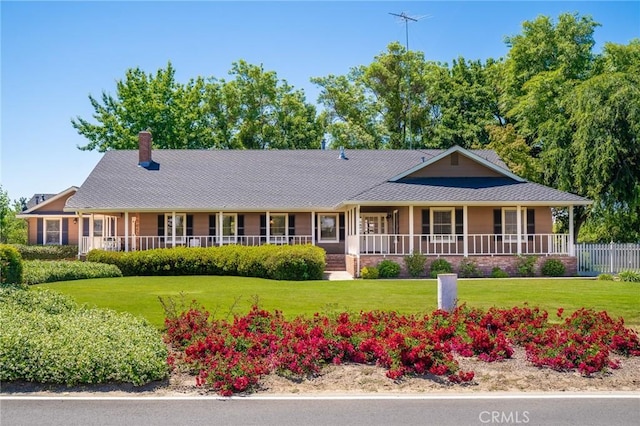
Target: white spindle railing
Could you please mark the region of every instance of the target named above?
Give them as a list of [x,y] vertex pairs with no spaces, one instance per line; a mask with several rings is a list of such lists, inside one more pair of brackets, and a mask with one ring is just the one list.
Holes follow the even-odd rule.
[[[433,235],[427,234],[413,235],[413,245],[409,234],[367,234],[358,236],[352,235],[346,237],[346,252],[350,254],[370,254],[386,254],[403,255],[410,254],[413,246],[413,251],[428,255],[514,255],[519,253],[525,255],[565,255],[569,253],[569,234],[546,234],[522,235],[518,243],[517,235],[501,234],[467,234],[467,254],[464,250],[464,235]],[[271,236],[267,239],[265,235],[223,236],[221,241],[215,236],[198,236],[170,237],[147,236],[91,238],[82,236],[80,249],[83,254],[94,248],[113,251],[124,251],[126,247],[130,251],[146,250],[158,248],[169,248],[174,246],[187,247],[209,247],[230,244],[236,244],[248,246],[257,246],[267,244],[284,245],[313,243],[311,235],[282,236]]]

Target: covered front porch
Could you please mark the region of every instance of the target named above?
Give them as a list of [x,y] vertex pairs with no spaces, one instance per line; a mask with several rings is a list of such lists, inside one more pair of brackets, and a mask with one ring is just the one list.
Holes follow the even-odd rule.
[[[372,255],[407,255],[413,253],[440,256],[555,255],[573,255],[573,228],[564,234],[553,233],[551,209],[547,206],[483,206],[473,205],[451,206],[417,205],[402,206],[366,205],[353,205],[340,211],[322,212],[223,212],[131,212],[79,213],[79,254],[83,255],[93,248],[115,251],[132,251],[176,247],[209,247],[233,244],[252,246],[267,244],[309,244],[322,246],[329,253],[361,256]],[[572,223],[573,210],[569,207],[569,223]]]
[[417,253],[429,255],[480,256],[491,255],[574,255],[573,242],[573,208],[568,206],[570,228],[568,233],[554,233],[551,208],[546,206],[478,206],[474,205],[452,206],[405,206],[389,207],[356,205],[349,208],[345,213],[346,227],[346,253],[353,255],[379,254],[402,255]]

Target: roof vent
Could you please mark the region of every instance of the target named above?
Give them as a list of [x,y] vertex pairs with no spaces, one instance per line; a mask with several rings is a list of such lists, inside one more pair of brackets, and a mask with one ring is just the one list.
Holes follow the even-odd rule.
[[339,159],[348,160],[343,146],[340,146],[339,151],[340,149],[339,157],[338,157]]
[[321,142],[321,150],[326,150],[326,140],[323,138]]

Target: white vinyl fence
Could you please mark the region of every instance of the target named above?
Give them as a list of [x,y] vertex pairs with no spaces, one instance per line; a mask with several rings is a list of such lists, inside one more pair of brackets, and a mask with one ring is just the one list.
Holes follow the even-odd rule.
[[615,274],[625,270],[631,270],[640,271],[640,244],[622,244],[610,243],[608,244],[576,244],[575,251],[577,258],[577,266],[578,274],[583,276],[596,275],[603,273]]

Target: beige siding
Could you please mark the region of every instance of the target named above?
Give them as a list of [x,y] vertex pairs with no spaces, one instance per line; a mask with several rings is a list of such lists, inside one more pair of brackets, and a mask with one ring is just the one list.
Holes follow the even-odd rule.
[[295,231],[296,235],[312,235],[311,224],[311,213],[295,213]]
[[[68,221],[68,245],[78,245],[78,224],[74,222],[74,218],[69,216],[71,213],[63,213],[64,206],[69,197],[70,197],[76,193],[72,192],[67,195],[53,201],[41,203],[36,209],[32,211],[32,214],[49,214],[51,219],[58,219],[63,215]],[[37,245],[37,218],[32,218],[26,219],[27,225],[28,244]],[[55,215],[59,213],[59,217]]]
[[461,154],[453,153],[458,155],[458,165],[452,165],[451,155],[444,158],[419,170],[408,176],[412,178],[433,177],[499,177],[504,176],[476,162]]
[[35,218],[29,218],[28,220],[27,218],[28,236],[28,244],[32,244],[33,245],[37,244],[37,219]]
[[157,232],[158,226],[157,218],[158,214],[156,213],[141,213],[139,220],[139,236],[157,236]]

